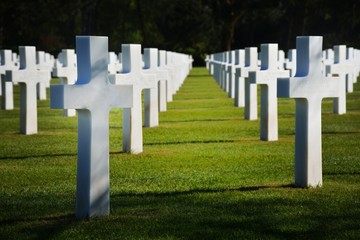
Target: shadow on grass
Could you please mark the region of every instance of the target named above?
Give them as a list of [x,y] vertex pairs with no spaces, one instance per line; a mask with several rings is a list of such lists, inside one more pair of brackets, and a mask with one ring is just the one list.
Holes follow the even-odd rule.
[[[292,184],[272,185],[245,186],[237,188],[211,189],[193,189],[186,191],[135,193],[128,192],[111,194],[111,215],[87,220],[79,220],[72,214],[59,214],[53,217],[54,212],[70,211],[65,209],[48,209],[52,204],[47,205],[44,214],[51,216],[41,217],[41,213],[37,213],[35,217],[18,215],[18,219],[5,219],[0,221],[0,234],[4,226],[13,231],[17,231],[14,236],[38,239],[60,238],[97,239],[161,239],[294,239],[308,239],[329,238],[340,239],[342,234],[346,233],[349,239],[357,237],[359,223],[358,212],[352,210],[356,204],[348,200],[337,202],[335,206],[332,198],[318,194],[314,195],[305,190],[294,188]],[[44,201],[38,196],[34,196],[33,202],[23,203],[31,208],[35,201]]]
[[[350,239],[353,233],[356,237],[358,223],[357,214],[350,210],[345,202],[337,205],[336,214],[332,214],[331,199],[325,198],[315,198],[301,197],[305,190],[296,190],[293,185],[280,185],[278,186],[249,186],[232,189],[197,189],[186,191],[163,193],[152,193],[136,194],[128,193],[112,195],[112,208],[116,215],[122,215],[124,227],[130,229],[137,229],[142,226],[141,232],[149,239],[155,239],[165,237],[178,239],[266,239],[270,238],[291,239],[314,239],[330,237],[338,238],[337,234],[349,233]],[[283,193],[291,191],[291,194],[278,195],[272,191],[260,191],[264,189],[284,189]],[[128,222],[138,226],[130,226]],[[290,196],[298,193],[297,197]],[[349,219],[354,222],[349,224]]]
[[218,143],[230,143],[237,142],[234,140],[194,140],[192,141],[184,141],[166,142],[160,142],[146,143],[142,144],[148,146],[157,145],[170,145],[187,144],[201,144]]
[[336,134],[334,135],[341,134],[341,135],[348,134],[360,134],[360,131],[353,131],[349,132],[343,131],[322,131],[322,134],[327,134],[331,135]]
[[0,157],[0,161],[3,160],[24,160],[36,158],[40,158],[55,157],[72,157],[77,156],[77,152],[76,154],[48,154],[40,155],[22,156],[14,156],[4,157]]

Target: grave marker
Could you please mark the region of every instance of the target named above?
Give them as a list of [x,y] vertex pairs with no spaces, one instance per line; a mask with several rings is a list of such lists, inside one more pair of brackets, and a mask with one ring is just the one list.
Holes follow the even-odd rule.
[[[165,85],[169,78],[169,74],[167,70],[163,70],[158,67],[158,61],[159,63],[158,54],[158,49],[154,48],[145,48],[144,51],[144,64],[145,62],[144,71],[146,73],[154,74],[157,82],[157,94],[155,94],[149,89],[144,91],[144,98],[148,98],[147,103],[152,104],[157,102],[158,106],[157,107],[159,111],[166,111],[166,90]],[[150,123],[146,124],[145,122],[145,126],[149,126]],[[145,119],[150,119],[150,117],[145,117]],[[146,112],[151,113],[148,109]],[[149,108],[146,105],[145,108]]]
[[8,81],[6,81],[6,70],[16,70],[17,68],[12,60],[12,51],[10,50],[1,50],[0,54],[1,58],[0,72],[1,82],[1,93],[2,91],[1,97],[2,101],[1,105],[1,109],[7,110],[11,110],[14,109],[13,90],[13,83]]
[[[66,84],[70,85],[75,84],[77,78],[76,55],[74,49],[63,49],[59,55],[62,64],[57,64],[57,65],[53,70],[53,74],[55,77],[59,77],[60,81],[60,84]],[[64,109],[63,112],[63,116],[71,117],[76,115],[76,110],[74,109]]]
[[244,49],[240,49],[235,51],[235,66],[234,79],[235,83],[234,102],[234,106],[239,107],[244,107],[245,105],[245,82],[244,77],[240,76],[241,68],[245,67],[245,51]]
[[27,46],[19,46],[20,62],[20,66],[19,70],[6,70],[6,79],[14,84],[19,83],[20,87],[20,133],[25,134],[34,134],[38,132],[37,117],[37,85],[42,82],[46,82],[51,76],[50,71],[45,71],[37,70],[36,65],[36,51],[35,47]]
[[46,62],[45,61],[45,52],[43,51],[37,51],[36,54],[36,66],[38,70],[43,71],[49,71],[49,75],[48,73],[49,78],[45,81],[39,82],[37,86],[37,99],[40,100],[46,100],[46,87],[50,85],[49,84],[51,80],[51,74]]
[[[122,44],[122,54],[123,72],[118,74],[109,75],[109,78],[112,83],[118,85],[133,85],[133,91],[132,100],[133,104],[131,108],[125,108],[123,111],[123,152],[130,152],[135,154],[143,152],[143,142],[142,119],[142,89],[152,89],[153,91],[157,91],[157,85],[154,74],[143,74],[142,64],[141,45],[137,44]],[[157,108],[150,108],[151,113],[145,115],[151,118],[146,121],[153,126],[154,126],[156,119],[152,117],[159,113]],[[147,102],[143,104],[150,106],[154,106]]]
[[289,71],[279,69],[277,60],[278,46],[277,44],[261,44],[261,69],[258,71],[249,71],[249,82],[252,84],[259,84],[261,88],[261,102],[260,125],[260,139],[267,141],[273,141],[278,140],[278,120],[277,97],[277,77],[289,77]]
[[321,71],[322,66],[322,37],[314,36],[297,37],[296,45],[297,53],[297,71],[295,77],[283,78],[278,78],[278,97],[291,98],[295,98],[296,106],[295,149],[295,185],[301,187],[317,187],[322,185],[322,157],[321,134],[321,103],[323,98],[330,98],[339,97],[342,87],[338,77],[324,77]]
[[247,74],[251,71],[256,71],[259,69],[258,66],[258,55],[257,48],[255,47],[251,47],[249,48],[245,48],[245,64],[244,68],[240,68],[240,76],[244,78],[245,78],[245,101],[244,118],[247,120],[256,120],[257,118],[257,87],[255,84],[251,84],[249,80],[248,81],[249,74]]
[[354,83],[353,76],[354,66],[351,62],[346,59],[347,50],[345,45],[336,45],[338,46],[334,46],[334,64],[328,66],[330,69],[326,71],[332,73],[330,74],[335,74],[339,75],[339,77],[345,81],[346,87],[346,92],[353,92],[353,81]]
[[168,67],[166,65],[166,51],[164,50],[159,50],[158,53],[158,60],[159,64],[158,66],[160,70],[166,71],[168,72],[168,76],[167,80],[163,80],[159,81],[159,86],[158,84],[159,92],[159,112],[163,112],[167,110],[167,102],[172,100],[172,95],[169,89],[170,84],[172,77],[172,73]]
[[333,62],[334,63],[323,66],[325,67],[326,76],[332,76],[333,74],[338,75],[343,86],[342,87],[343,91],[339,97],[340,98],[334,98],[333,101],[333,112],[336,114],[342,114],[346,113],[346,89],[348,81],[347,78],[347,72],[351,73],[351,69],[343,63],[346,61],[346,46],[344,45],[340,45],[338,46],[334,46],[334,52],[333,50],[334,55]]
[[109,198],[109,112],[111,108],[128,108],[132,106],[132,86],[117,86],[110,83],[108,77],[108,37],[77,36],[76,43],[78,78],[74,85],[52,85],[50,89],[51,103],[51,108],[69,109],[73,108],[77,110],[78,114],[78,150],[77,173],[76,212],[77,217],[82,218],[105,215],[109,214],[110,207]]

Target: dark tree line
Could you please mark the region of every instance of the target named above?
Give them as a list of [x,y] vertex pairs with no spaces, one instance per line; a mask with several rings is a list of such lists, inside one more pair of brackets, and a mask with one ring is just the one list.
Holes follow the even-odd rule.
[[0,49],[12,49],[17,51],[19,45],[33,45],[42,50],[56,54],[63,48],[75,48],[75,35],[101,35],[108,36],[110,50],[119,52],[122,43],[140,43],[145,47],[156,47],[160,49],[177,51],[191,54],[196,58],[196,63],[200,63],[206,53],[210,53],[274,42],[279,43],[279,47],[285,50],[295,47],[295,37],[301,35],[319,35],[324,36],[324,49],[337,44],[344,44],[355,47],[360,49],[360,0],[214,0],[74,0],[65,2],[56,0],[3,0],[0,4]]

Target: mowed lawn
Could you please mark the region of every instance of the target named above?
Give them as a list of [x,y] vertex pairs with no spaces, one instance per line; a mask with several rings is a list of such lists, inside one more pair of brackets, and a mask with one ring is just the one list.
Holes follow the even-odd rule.
[[19,87],[15,85],[15,110],[10,111],[0,110],[0,239],[360,239],[360,81],[354,85],[354,93],[347,93],[347,114],[335,116],[332,112],[332,100],[324,99],[322,107],[323,187],[314,189],[294,188],[295,99],[279,99],[279,140],[272,142],[259,141],[259,121],[245,121],[243,109],[234,107],[233,102],[208,73],[205,68],[194,68],[168,107],[168,111],[160,113],[160,125],[154,128],[144,128],[144,152],[137,155],[122,152],[122,115],[119,109],[112,110],[110,116],[110,188],[111,215],[87,220],[77,220],[75,214],[77,139],[77,118],[63,118],[61,111],[49,109],[49,100],[38,102],[38,118],[39,134],[26,136],[19,134]]

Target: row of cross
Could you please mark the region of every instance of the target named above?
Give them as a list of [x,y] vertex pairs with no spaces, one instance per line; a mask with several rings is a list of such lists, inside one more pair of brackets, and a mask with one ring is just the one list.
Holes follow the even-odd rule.
[[322,50],[322,36],[303,36],[296,39],[296,49],[291,50],[287,61],[280,56],[277,44],[261,44],[260,59],[258,59],[257,47],[253,47],[232,51],[212,54],[207,57],[207,66],[210,72],[218,83],[234,100],[234,106],[244,107],[244,119],[249,120],[256,120],[258,116],[257,109],[257,85],[260,85],[261,100],[260,127],[260,139],[266,141],[278,141],[278,119],[277,98],[294,98],[296,103],[295,150],[295,185],[301,187],[317,187],[322,185],[321,109],[321,103],[323,98],[334,98],[333,110],[334,114],[346,114],[346,92],[353,92],[353,86],[360,72],[360,50],[348,48],[344,45],[334,46],[334,49]]
[[[109,113],[111,108],[123,108],[123,152],[139,153],[143,152],[142,121],[142,91],[144,94],[145,115],[144,126],[153,127],[159,125],[158,112],[166,110],[166,102],[171,101],[173,96],[180,87],[192,67],[192,57],[188,55],[174,52],[160,51],[154,48],[144,49],[144,55],[141,54],[141,45],[135,44],[122,44],[121,61],[121,68],[117,71],[109,71],[108,37],[77,36],[76,41],[76,57],[73,50],[63,50],[57,63],[53,69],[53,75],[60,78],[62,84],[50,84],[50,108],[77,111],[78,117],[78,151],[77,174],[76,214],[80,218],[107,215],[110,209],[109,187]],[[37,102],[36,97],[40,83],[48,83],[51,76],[50,70],[38,69],[35,60],[35,47],[19,47],[20,63],[18,68],[12,64],[10,69],[6,69],[2,75],[2,80],[4,88],[3,94],[5,98],[13,84],[20,84],[20,133],[31,134],[37,133]],[[8,51],[1,51],[4,62],[8,59]],[[72,116],[75,112],[65,112],[65,116]],[[2,64],[1,68],[5,68],[6,64]]]

